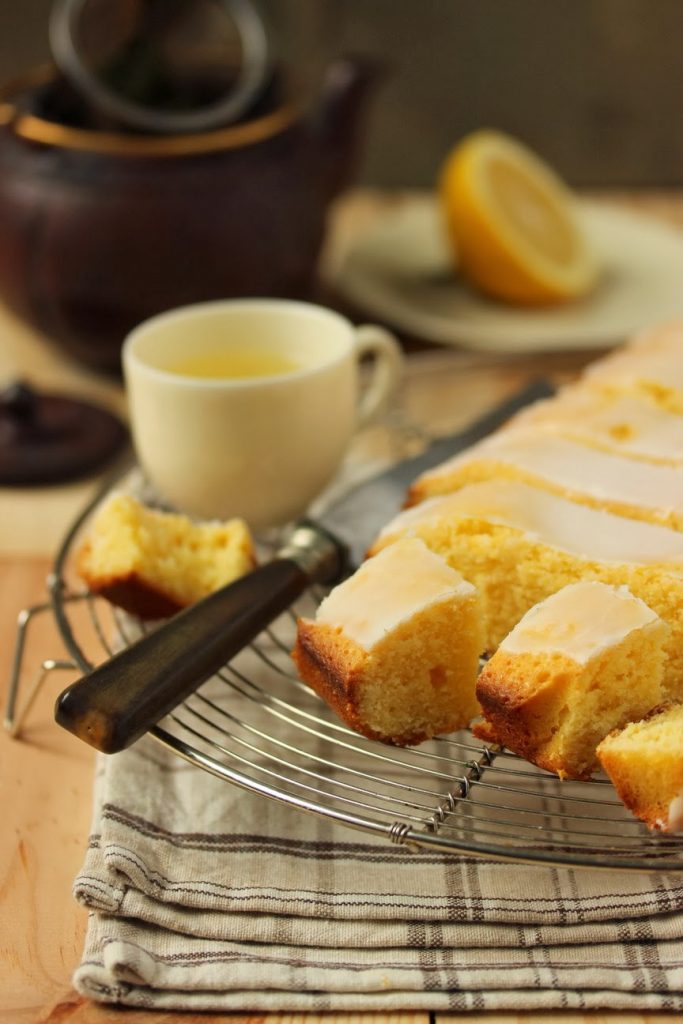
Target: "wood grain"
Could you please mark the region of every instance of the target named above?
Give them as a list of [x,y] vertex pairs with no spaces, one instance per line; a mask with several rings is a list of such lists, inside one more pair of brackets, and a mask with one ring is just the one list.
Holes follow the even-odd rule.
[[[93,753],[53,725],[51,709],[58,681],[48,679],[34,708],[23,741],[12,740],[4,731],[0,735],[0,803],[5,817],[0,850],[0,987],[4,1020],[20,1022],[40,1020],[40,1012],[68,991],[70,974],[81,952],[86,918],[71,899],[71,884],[83,857],[89,825]],[[19,609],[43,600],[47,561],[3,559],[0,565],[2,584],[0,591],[0,665],[4,702]],[[44,657],[63,654],[51,618],[42,615],[30,628],[24,679],[34,678]]]

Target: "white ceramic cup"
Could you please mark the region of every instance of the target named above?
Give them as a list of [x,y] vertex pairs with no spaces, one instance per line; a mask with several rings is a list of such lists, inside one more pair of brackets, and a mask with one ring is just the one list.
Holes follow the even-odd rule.
[[[201,518],[244,517],[254,530],[280,525],[302,514],[335,475],[355,430],[381,413],[397,382],[403,362],[399,346],[388,330],[372,325],[354,327],[347,319],[325,308],[298,302],[264,299],[213,301],[176,309],[147,320],[132,331],[123,345],[123,365],[134,445],[140,463],[159,495],[177,509]],[[229,361],[233,351],[236,359],[287,360],[292,367],[265,375],[204,377],[177,371],[190,360]],[[361,392],[359,381],[359,361],[371,356],[369,380]]]

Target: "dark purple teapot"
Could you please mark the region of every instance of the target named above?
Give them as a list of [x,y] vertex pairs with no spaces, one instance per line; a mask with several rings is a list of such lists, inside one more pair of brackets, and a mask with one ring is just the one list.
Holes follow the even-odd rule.
[[308,297],[312,296],[329,203],[350,182],[358,147],[361,116],[376,69],[369,61],[346,58],[330,65],[319,102],[307,113],[286,97],[266,104],[239,124],[200,133],[162,136],[71,125],[43,113],[51,84],[33,84],[6,90],[0,109],[0,299],[81,362],[104,372],[119,373],[120,344],[131,327],[159,311],[199,301],[240,296]]

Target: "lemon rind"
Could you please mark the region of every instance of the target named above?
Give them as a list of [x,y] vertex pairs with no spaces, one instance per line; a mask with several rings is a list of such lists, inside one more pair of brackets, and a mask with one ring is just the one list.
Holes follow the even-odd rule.
[[[575,298],[588,292],[596,282],[598,265],[584,235],[572,193],[557,174],[523,145],[502,133],[491,130],[482,130],[474,133],[456,149],[445,165],[441,181],[441,188],[450,233],[464,272],[471,275],[476,284],[495,295],[522,302],[547,302]],[[493,157],[511,160],[512,165],[529,168],[533,179],[567,228],[574,254],[571,264],[557,262],[547,255],[539,256],[538,251],[507,217],[490,186],[486,168]],[[472,238],[477,240],[476,248],[469,244]]]

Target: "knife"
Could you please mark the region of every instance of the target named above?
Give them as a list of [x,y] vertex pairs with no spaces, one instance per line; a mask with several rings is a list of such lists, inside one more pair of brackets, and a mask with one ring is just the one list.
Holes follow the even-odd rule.
[[274,559],[173,616],[167,622],[118,653],[66,688],[57,699],[54,715],[58,724],[103,753],[116,753],[133,743],[239,652],[294,601],[312,583],[335,583],[360,563],[374,538],[399,510],[408,487],[419,474],[476,443],[501,425],[523,406],[552,394],[552,388],[544,381],[537,381],[524,388],[465,430],[432,443],[425,451],[350,489],[314,521],[301,520],[290,529]]

